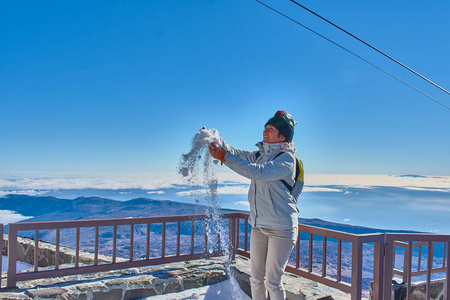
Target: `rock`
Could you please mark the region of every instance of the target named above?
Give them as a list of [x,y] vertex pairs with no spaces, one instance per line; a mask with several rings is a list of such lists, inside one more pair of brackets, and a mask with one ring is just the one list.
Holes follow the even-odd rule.
[[158,294],[162,294],[162,293],[164,289],[164,284],[161,282],[157,282],[156,284],[155,282],[154,288],[157,293]]
[[24,292],[32,298],[53,299],[64,299],[63,296],[68,291],[64,289],[59,287],[49,287],[51,288],[34,289]]
[[205,285],[205,278],[204,276],[196,275],[195,276],[191,276],[184,279],[182,281],[183,290],[184,290],[201,287]]
[[223,270],[221,271],[217,271],[207,272],[206,277],[206,285],[211,285],[225,280],[229,278]]
[[[128,286],[146,286],[152,284],[154,277],[150,275],[139,275],[141,276],[131,277],[127,281]],[[122,283],[123,285],[123,281],[122,279]],[[118,279],[117,281],[119,281]]]
[[87,294],[77,293],[68,293],[64,295],[62,299],[67,300],[87,300],[88,298]]
[[94,282],[92,283],[84,284],[80,284],[76,285],[77,290],[82,291],[80,292],[95,291],[101,291],[101,292],[109,290],[109,288],[102,282]]
[[103,291],[94,292],[92,300],[107,300],[118,299],[122,299],[123,291],[122,289],[111,289],[111,290],[103,292]]
[[131,300],[144,298],[157,295],[156,291],[152,288],[148,289],[143,289],[127,290],[125,293],[123,300]]
[[24,294],[20,293],[14,293],[4,292],[0,292],[0,299],[5,300],[23,300],[32,299],[32,298]]
[[[445,295],[445,279],[431,280],[430,299],[435,299],[437,300],[444,299]],[[398,280],[392,280],[392,299],[397,299],[401,300],[406,299],[407,287],[406,283],[401,283],[399,278]],[[411,284],[411,299],[426,299],[426,282],[419,282]],[[373,282],[371,282],[370,289],[370,296],[372,297]]]
[[105,280],[104,283],[107,286],[112,287],[116,287],[125,286],[126,284],[123,279],[117,278],[116,278],[109,280]]
[[287,290],[286,291],[286,299],[291,300],[305,300],[307,299],[305,295],[302,293],[301,292],[297,293],[292,293],[291,291]]
[[171,293],[181,292],[182,290],[180,283],[176,279],[172,279],[165,283],[165,286],[163,291],[162,294],[166,294]]

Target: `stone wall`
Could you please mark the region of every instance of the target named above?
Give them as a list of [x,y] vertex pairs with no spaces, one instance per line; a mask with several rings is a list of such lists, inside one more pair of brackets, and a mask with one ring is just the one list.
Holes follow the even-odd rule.
[[0,299],[53,299],[112,300],[129,300],[182,291],[188,289],[200,287],[220,282],[228,278],[224,268],[223,258],[215,258],[211,259],[172,263],[159,266],[153,266],[77,275],[17,282],[17,289],[0,291]]
[[[431,281],[430,296],[430,300],[441,300],[445,299],[445,292],[446,290],[445,279],[441,279],[439,280],[435,280]],[[411,285],[411,300],[427,299],[426,296],[426,282],[419,282]],[[407,288],[405,284],[394,283],[394,294],[395,292],[394,300],[400,300],[406,299]]]
[[[231,266],[229,272],[225,268],[226,264],[224,256],[210,259],[188,261],[161,265],[76,275],[18,282],[16,290],[0,290],[0,299],[49,299],[116,300],[129,300],[181,291],[213,284],[228,279],[231,272],[243,291],[250,296],[250,266],[248,258],[236,256],[236,260]],[[288,300],[330,299],[341,300],[349,300],[349,295],[321,284],[287,273],[284,278]],[[53,269],[56,245],[39,241],[39,251],[38,255],[39,267]],[[31,264],[34,264],[34,250],[35,240],[27,238],[18,238],[18,260]],[[75,260],[75,250],[68,248],[60,247],[60,268],[73,267]],[[94,255],[87,253],[80,253],[80,264],[93,264]],[[110,257],[100,256],[98,262],[112,262]],[[6,283],[6,273],[2,273],[2,285]],[[7,254],[7,239],[4,244],[3,254]]]
[[[34,265],[35,239],[18,237],[18,245],[17,260],[23,262]],[[38,250],[39,248],[38,257],[38,267],[46,267],[55,265],[55,260],[56,246],[50,243],[39,241]],[[60,247],[59,252],[59,264],[75,264],[76,253],[73,249],[65,247]],[[79,257],[79,262],[86,265],[94,263],[94,256],[92,253],[80,252]],[[2,254],[7,255],[8,240],[5,235],[3,245]],[[99,255],[98,260],[100,262],[111,262],[112,260],[110,257]],[[118,257],[117,261],[126,261],[123,259],[119,259]]]
[[[441,300],[445,299],[445,294],[446,288],[445,279],[441,279],[437,280],[431,280],[430,297],[431,300]],[[396,280],[392,280],[392,300],[401,300],[406,299],[407,289],[406,283],[402,283]],[[411,285],[411,300],[419,300],[426,299],[426,282],[418,282]],[[371,283],[370,299],[372,299],[372,285]]]
[[[225,268],[225,257],[214,258],[172,263],[156,266],[152,266],[111,271],[51,278],[17,282],[18,289],[12,290],[0,290],[0,299],[32,299],[36,300],[50,299],[113,300],[130,300],[187,290],[217,283],[230,278]],[[350,295],[287,273],[285,280],[288,300],[308,300],[325,299],[346,300],[350,299]],[[240,286],[246,293],[250,294],[249,260],[236,255],[236,260],[231,267],[231,272]]]

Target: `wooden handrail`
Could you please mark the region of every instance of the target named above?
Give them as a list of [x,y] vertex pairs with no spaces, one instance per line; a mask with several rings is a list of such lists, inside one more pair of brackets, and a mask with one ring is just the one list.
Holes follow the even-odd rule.
[[[8,225],[8,259],[7,288],[14,288],[18,281],[59,276],[88,273],[143,266],[224,255],[226,252],[233,260],[236,253],[250,258],[248,241],[250,234],[247,213],[224,213],[219,220],[228,219],[228,236],[219,235],[219,231],[210,234],[208,222],[213,220],[210,215],[193,215],[95,220],[13,223]],[[407,282],[407,298],[411,296],[411,278],[420,275],[427,275],[427,296],[428,300],[431,283],[431,274],[438,272],[446,272],[446,285],[450,286],[448,267],[450,260],[450,235],[377,233],[360,235],[300,224],[295,254],[295,263],[286,267],[287,271],[318,282],[351,294],[351,300],[361,299],[362,290],[362,269],[363,245],[370,244],[373,249],[373,299],[390,299],[391,291],[391,281],[394,274],[403,276],[403,281]],[[16,267],[18,235],[19,231],[35,231],[35,242],[34,271],[17,273]],[[39,270],[38,266],[39,230],[56,230],[55,268],[48,270]],[[60,268],[59,256],[61,249],[61,229],[75,229],[75,264],[73,268]],[[95,228],[93,265],[80,265],[81,241],[82,237],[81,228]],[[112,227],[112,257],[110,263],[99,263],[100,227]],[[129,260],[118,259],[117,253],[118,226],[130,226]],[[138,226],[146,226],[146,245],[144,258],[134,258],[135,230]],[[160,257],[151,257],[151,224],[157,224],[162,227],[160,253]],[[168,223],[176,224],[175,254],[166,254],[167,231]],[[351,279],[342,275],[343,266],[344,244],[351,243]],[[181,234],[182,222],[188,222],[190,226],[190,246],[187,253],[182,253],[181,248],[182,239]],[[443,264],[433,268],[433,257],[435,243],[444,243]],[[202,250],[196,252],[195,241],[195,230],[197,221],[202,223],[203,240],[204,246]],[[321,239],[322,258],[316,261],[322,266],[320,274],[313,262],[314,242]],[[396,246],[404,249],[403,271],[397,270],[394,265]],[[412,251],[415,247],[419,249],[418,271],[412,271]],[[427,268],[422,270],[420,263],[422,259],[422,247],[427,247]],[[335,264],[337,274],[327,274],[327,270],[331,268],[330,264]],[[306,257],[299,249],[304,243],[308,244]],[[336,260],[329,260],[330,251],[336,249]],[[308,264],[306,269],[301,265],[302,259],[308,259]],[[327,243],[336,241],[336,247],[329,247]],[[228,239],[228,247],[223,247],[224,239]],[[302,233],[309,237],[305,240],[301,240]],[[244,237],[242,249],[240,235]],[[211,243],[215,238],[217,243]],[[4,224],[0,224],[2,230]],[[241,221],[245,222],[243,227]]]
[[[221,255],[228,249],[222,249],[219,238],[214,248],[210,251],[208,247],[208,239],[214,237],[208,236],[208,223],[211,219],[209,215],[185,215],[179,216],[136,218],[109,219],[46,222],[13,223],[9,224],[8,263],[7,288],[15,288],[17,281],[87,273],[104,271],[157,264],[211,257]],[[34,248],[34,269],[30,272],[17,272],[16,266],[17,256],[17,246],[18,232],[33,230],[35,235]],[[40,230],[56,230],[55,265],[53,270],[39,270],[38,256],[40,244],[39,237]],[[74,267],[61,269],[59,259],[61,229],[75,229],[75,256]],[[92,265],[84,266],[80,264],[82,228],[95,228],[94,243],[94,260]],[[100,227],[113,227],[113,245],[111,262],[99,264],[99,233]],[[117,228],[124,225],[130,226],[129,255],[128,261],[117,260]],[[135,259],[134,254],[134,230],[137,225],[147,226],[146,251],[145,259]],[[150,224],[162,224],[162,229],[160,257],[150,257]],[[176,252],[173,256],[166,253],[166,227],[168,223],[177,223]],[[181,222],[190,222],[192,230],[191,235],[191,248],[189,254],[181,254]],[[204,252],[196,252],[194,246],[194,221],[200,221],[204,223]],[[220,217],[230,219],[229,223],[233,223],[240,214],[226,213]]]

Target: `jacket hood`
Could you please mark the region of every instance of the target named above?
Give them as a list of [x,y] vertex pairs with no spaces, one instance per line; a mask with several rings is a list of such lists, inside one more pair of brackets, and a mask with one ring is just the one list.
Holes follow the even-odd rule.
[[256,145],[259,149],[262,154],[269,154],[277,152],[293,152],[293,153],[297,152],[297,151],[294,146],[293,142],[270,143],[258,142]]

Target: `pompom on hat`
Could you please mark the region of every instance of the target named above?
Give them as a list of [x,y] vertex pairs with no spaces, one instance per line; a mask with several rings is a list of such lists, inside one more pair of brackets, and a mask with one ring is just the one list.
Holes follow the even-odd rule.
[[281,134],[286,138],[286,142],[292,142],[293,137],[294,133],[294,127],[297,123],[292,117],[290,114],[283,110],[278,110],[273,117],[269,119],[265,125],[265,126],[270,125],[271,125],[278,129],[280,133]]

